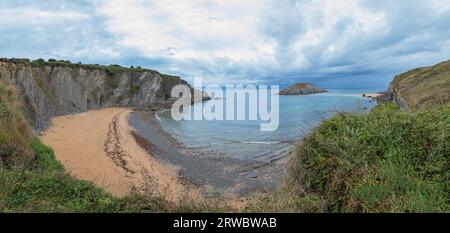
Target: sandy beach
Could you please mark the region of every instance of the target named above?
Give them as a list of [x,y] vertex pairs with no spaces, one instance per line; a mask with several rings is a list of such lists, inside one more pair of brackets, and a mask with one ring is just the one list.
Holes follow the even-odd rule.
[[71,175],[79,179],[89,181],[117,196],[123,196],[135,192],[151,193],[175,202],[188,196],[198,195],[198,191],[181,182],[178,176],[179,168],[159,161],[151,156],[152,145],[135,134],[135,130],[128,123],[128,117],[132,110],[128,108],[108,108],[110,109],[95,110],[79,114],[57,117],[53,119],[53,126],[41,136],[41,140],[53,148],[57,158]]
[[202,196],[209,198],[219,197],[228,199],[241,198],[246,198],[255,193],[265,193],[272,192],[282,185],[286,169],[286,165],[292,147],[285,148],[281,151],[276,151],[267,153],[273,155],[272,159],[259,161],[260,160],[238,160],[208,151],[204,151],[194,146],[190,148],[170,135],[170,133],[162,128],[160,122],[157,118],[155,112],[137,111],[130,114],[129,123],[132,127],[136,129],[137,134],[144,138],[155,145],[153,156],[160,161],[173,165],[179,168],[179,173],[181,178],[186,181],[202,188]]
[[[154,118],[154,112],[134,112],[129,108],[109,108],[70,115],[52,118],[53,126],[41,135],[41,140],[46,144],[52,147],[55,152],[57,160],[63,164],[67,173],[78,179],[92,182],[100,187],[116,196],[125,196],[135,192],[157,196],[176,203],[187,201],[204,202],[211,200],[227,200],[227,204],[232,208],[239,209],[247,205],[252,199],[250,194],[271,192],[281,184],[285,169],[286,158],[267,166],[256,163],[236,161],[203,155],[186,154],[178,148],[177,143],[161,129]],[[248,176],[257,168],[257,177]]]

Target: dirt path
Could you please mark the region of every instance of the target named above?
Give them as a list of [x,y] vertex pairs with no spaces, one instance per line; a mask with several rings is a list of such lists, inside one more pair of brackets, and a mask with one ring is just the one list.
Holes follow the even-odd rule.
[[108,109],[96,110],[78,114],[53,118],[53,127],[47,131],[41,138],[44,143],[50,145],[54,150],[57,158],[65,167],[70,174],[79,179],[92,182],[117,196],[124,196],[134,191],[152,193],[173,201],[181,200],[187,197],[194,197],[199,195],[200,191],[181,182],[178,176],[178,168],[171,165],[162,163],[151,156],[152,145],[138,136],[128,124],[128,116],[132,109],[125,108],[112,108]]

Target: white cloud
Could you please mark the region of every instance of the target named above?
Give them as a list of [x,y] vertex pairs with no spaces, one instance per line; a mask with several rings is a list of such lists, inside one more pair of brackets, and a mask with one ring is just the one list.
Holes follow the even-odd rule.
[[[162,1],[152,1],[134,0],[128,1],[115,0],[104,2],[99,5],[99,14],[106,17],[107,30],[120,36],[119,45],[139,51],[144,57],[164,57],[172,62],[170,70],[175,70],[173,64],[192,66],[209,66],[196,71],[192,75],[220,76],[225,78],[234,72],[226,69],[244,69],[240,75],[268,76],[272,73],[284,71],[295,72],[322,70],[339,70],[339,65],[344,70],[371,64],[372,68],[378,68],[386,64],[375,60],[387,60],[399,54],[380,53],[384,46],[395,48],[400,46],[395,40],[395,33],[401,26],[395,24],[404,12],[397,7],[404,7],[406,3],[396,3],[381,1],[374,4],[364,0],[296,0],[286,1],[264,0],[237,1],[223,0],[216,1],[204,0],[178,1],[174,0]],[[432,6],[427,9],[409,8],[429,13],[431,9],[442,6],[443,1],[431,0]],[[191,70],[192,67],[177,67],[177,70]],[[414,25],[411,29],[422,30],[421,25]],[[411,34],[405,34],[403,39],[408,40]],[[191,60],[196,62],[185,62]]]
[[0,1],[0,51],[6,56],[53,57],[99,63],[113,63],[142,65],[190,78],[201,75],[212,82],[249,81],[268,80],[272,82],[291,82],[299,79],[336,80],[343,77],[358,79],[382,76],[383,80],[373,82],[387,84],[394,74],[416,66],[429,65],[449,58],[450,45],[450,5],[447,0],[283,0],[164,0],[82,0],[78,1],[50,0],[44,2],[28,1]]
[[258,22],[264,2],[259,0],[247,1],[211,1],[207,0],[187,1],[168,0],[163,2],[153,1],[124,1],[116,0],[105,2],[100,8],[100,12],[108,17],[108,29],[112,32],[124,35],[120,41],[122,45],[138,49],[148,56],[159,55],[163,54],[174,59],[187,59],[192,58],[206,60],[212,60],[216,58],[228,58],[234,61],[250,61],[258,59],[260,54],[254,52],[260,50],[265,52],[261,54],[270,54],[271,43],[266,41],[257,32]]
[[61,23],[71,21],[85,20],[89,19],[89,15],[76,11],[69,10],[49,11],[44,10],[33,7],[28,7],[24,8],[18,7],[16,8],[0,9],[0,20],[1,24],[16,23],[23,23],[35,25],[40,25]]

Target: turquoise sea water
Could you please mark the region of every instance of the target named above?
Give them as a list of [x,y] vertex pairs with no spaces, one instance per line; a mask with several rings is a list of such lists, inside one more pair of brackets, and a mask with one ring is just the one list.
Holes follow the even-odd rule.
[[[188,150],[194,150],[214,156],[222,156],[240,160],[251,160],[260,161],[269,160],[282,151],[292,147],[300,139],[323,120],[328,118],[338,112],[368,111],[376,105],[374,102],[362,97],[361,93],[372,93],[380,91],[382,89],[332,89],[327,93],[303,96],[279,96],[279,125],[278,130],[271,132],[264,132],[260,131],[260,121],[226,121],[208,121],[204,120],[200,121],[190,121],[186,120],[178,121],[173,120],[169,111],[161,112],[157,113],[157,118],[161,124],[162,128],[183,144]],[[192,111],[201,104],[195,105]]]

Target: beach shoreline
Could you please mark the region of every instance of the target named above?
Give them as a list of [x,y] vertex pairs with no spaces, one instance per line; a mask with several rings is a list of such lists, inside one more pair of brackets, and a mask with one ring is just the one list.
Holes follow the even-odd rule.
[[[156,146],[154,152],[154,157],[165,163],[171,164],[180,168],[179,172],[182,179],[189,183],[202,188],[202,196],[209,198],[214,197],[222,197],[228,199],[248,197],[255,193],[268,193],[278,189],[283,182],[286,170],[286,164],[289,159],[288,154],[276,161],[262,161],[237,160],[214,154],[210,154],[195,148],[189,148],[175,138],[163,128],[160,121],[157,116],[158,111],[136,111],[130,114],[129,122],[132,127],[137,129],[136,133]],[[292,151],[291,147],[285,150]]]
[[179,168],[166,163],[162,163],[153,157],[150,150],[144,146],[142,141],[137,140],[136,130],[128,125],[128,118],[133,109],[127,108],[107,108],[109,109],[94,110],[78,114],[57,117],[53,119],[53,126],[42,134],[41,139],[44,143],[52,147],[55,152],[57,160],[63,164],[67,172],[75,178],[91,182],[116,196],[125,196],[135,192],[152,194],[174,202],[198,195],[200,192],[197,188],[182,182],[179,178]]
[[[157,120],[153,111],[134,111],[130,108],[107,108],[76,114],[56,117],[52,119],[53,125],[40,136],[41,141],[53,148],[57,160],[63,164],[67,173],[74,178],[90,182],[118,197],[122,197],[134,193],[149,194],[176,203],[188,201],[205,202],[209,200],[226,200],[229,206],[236,209],[244,208],[257,194],[272,192],[280,186],[285,173],[285,165],[287,158],[267,166],[230,160],[225,158],[188,153],[181,149],[181,145],[162,129]],[[257,177],[248,176],[257,171]]]

